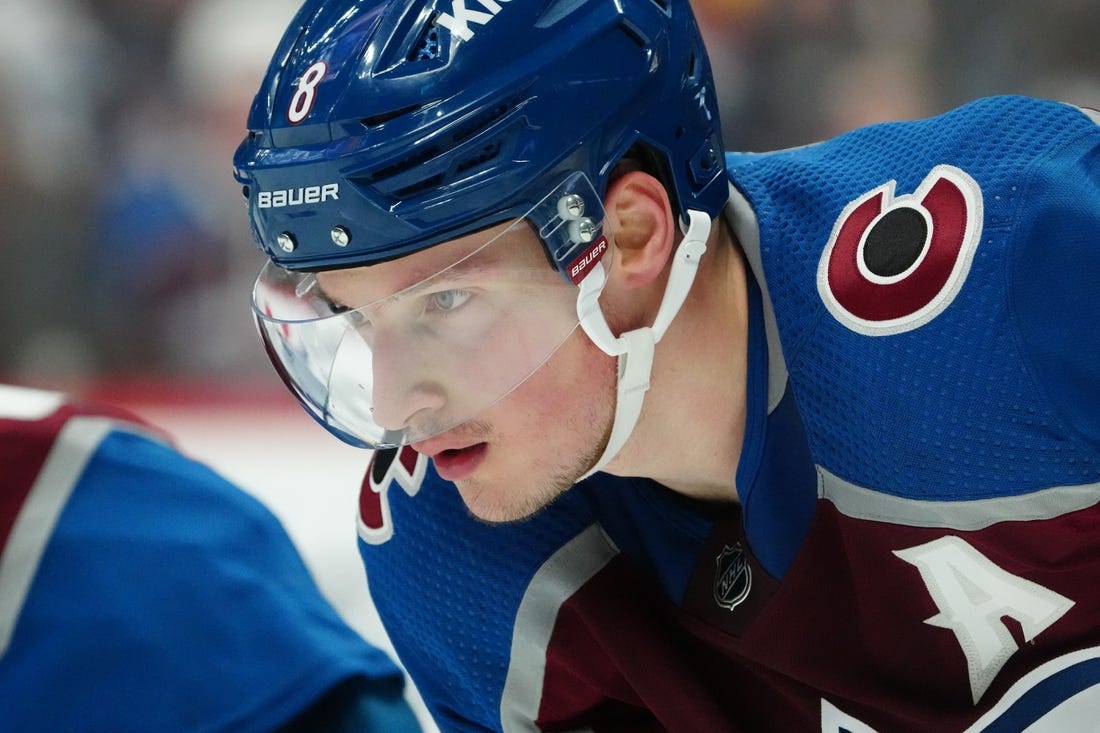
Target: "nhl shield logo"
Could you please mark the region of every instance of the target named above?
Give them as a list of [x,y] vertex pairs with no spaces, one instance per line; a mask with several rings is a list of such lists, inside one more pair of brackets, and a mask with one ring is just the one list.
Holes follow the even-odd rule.
[[750,591],[752,582],[752,572],[740,542],[732,546],[725,545],[716,559],[716,570],[714,580],[713,593],[715,602],[722,608],[732,610],[746,599]]

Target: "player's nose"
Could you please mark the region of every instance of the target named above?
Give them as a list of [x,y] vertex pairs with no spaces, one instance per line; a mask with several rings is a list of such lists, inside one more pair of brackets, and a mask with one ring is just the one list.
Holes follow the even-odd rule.
[[400,431],[413,427],[415,423],[431,422],[433,415],[439,413],[447,402],[442,385],[430,377],[432,357],[418,348],[416,342],[394,331],[375,329],[372,340],[372,414],[376,425],[388,431]]

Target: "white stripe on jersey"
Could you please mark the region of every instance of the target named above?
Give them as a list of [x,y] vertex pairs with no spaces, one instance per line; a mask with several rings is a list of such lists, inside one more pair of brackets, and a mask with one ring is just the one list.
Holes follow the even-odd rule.
[[1100,483],[1051,487],[1022,494],[971,500],[928,500],[899,497],[852,484],[817,465],[819,480],[819,498],[828,500],[843,514],[851,518],[885,522],[914,527],[934,527],[964,531],[976,531],[1003,521],[1036,520],[1049,519],[1100,504]]
[[501,700],[501,722],[504,733],[534,733],[543,690],[547,649],[560,607],[618,554],[619,550],[598,525],[591,525],[555,552],[536,572],[528,586],[516,614],[508,671]]
[[60,513],[66,504],[89,459],[105,436],[119,425],[117,421],[102,417],[73,417],[59,431],[53,446],[16,518],[6,544],[0,552],[0,657],[6,652],[27,594]]

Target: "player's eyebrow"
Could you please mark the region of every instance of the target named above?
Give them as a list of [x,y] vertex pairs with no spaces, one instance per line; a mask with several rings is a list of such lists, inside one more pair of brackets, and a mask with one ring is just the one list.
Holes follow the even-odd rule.
[[427,285],[434,282],[443,281],[447,282],[472,278],[479,275],[505,269],[500,266],[501,257],[497,255],[489,256],[482,252],[475,252],[473,256],[465,258],[441,270],[430,272],[426,269],[417,269],[409,273],[408,277],[402,279],[403,285],[396,290],[395,295],[415,290],[421,284]]
[[[488,274],[507,271],[508,267],[501,264],[502,257],[497,253],[490,255],[483,252],[476,252],[472,255],[441,270],[435,270],[428,266],[414,268],[402,274],[395,287],[387,288],[389,295],[373,296],[369,294],[365,297],[355,299],[357,304],[348,303],[346,299],[337,297],[322,286],[320,278],[314,278],[312,287],[316,288],[317,294],[338,310],[356,309],[398,299],[412,295],[422,288],[427,288],[439,283],[458,284],[471,281]],[[355,288],[361,292],[363,288]]]

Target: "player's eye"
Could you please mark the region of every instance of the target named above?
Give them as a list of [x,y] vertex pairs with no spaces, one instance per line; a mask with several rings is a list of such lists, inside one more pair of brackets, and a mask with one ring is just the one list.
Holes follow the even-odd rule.
[[472,296],[471,290],[451,289],[433,293],[429,295],[429,301],[430,307],[434,310],[445,312],[450,312],[455,310],[467,302]]
[[330,301],[328,306],[331,312],[342,317],[352,328],[361,329],[370,325],[370,321],[362,311],[361,309],[353,309],[345,305]]

